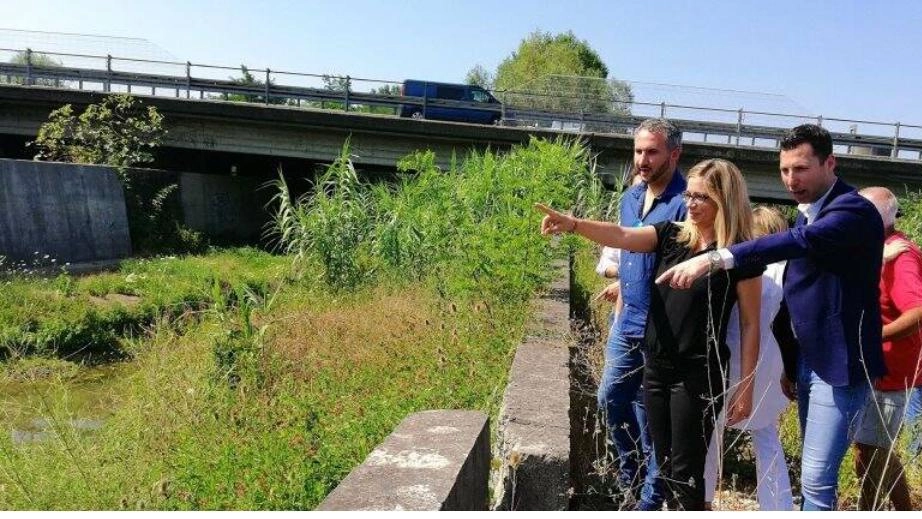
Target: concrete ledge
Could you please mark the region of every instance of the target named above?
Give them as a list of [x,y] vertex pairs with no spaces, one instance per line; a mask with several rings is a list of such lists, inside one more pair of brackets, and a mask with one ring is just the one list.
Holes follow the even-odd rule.
[[569,357],[568,344],[572,341],[569,324],[569,281],[563,268],[560,279],[550,287],[548,294],[542,298],[529,335],[519,347],[513,362],[500,416],[498,456],[502,462],[496,485],[498,496],[495,508],[502,510],[568,510],[571,483],[570,472],[570,404]]
[[486,510],[488,503],[488,484],[490,465],[489,429],[487,415],[476,411],[439,410],[415,413],[407,417],[384,442],[374,449],[362,464],[352,471],[320,505],[317,510]]

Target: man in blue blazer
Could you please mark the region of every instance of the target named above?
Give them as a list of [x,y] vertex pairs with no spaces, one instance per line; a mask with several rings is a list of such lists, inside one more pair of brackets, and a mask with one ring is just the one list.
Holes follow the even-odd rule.
[[780,162],[781,180],[798,205],[800,214],[794,227],[787,231],[736,245],[693,258],[668,270],[657,281],[678,288],[688,287],[698,277],[717,270],[788,260],[783,286],[785,301],[790,311],[793,330],[801,346],[797,385],[800,420],[803,440],[802,471],[803,510],[829,510],[835,508],[838,472],[872,382],[885,373],[882,351],[879,299],[879,276],[884,238],[883,223],[875,207],[835,175],[835,158],[829,133],[817,125],[801,125],[787,132],[781,143]]

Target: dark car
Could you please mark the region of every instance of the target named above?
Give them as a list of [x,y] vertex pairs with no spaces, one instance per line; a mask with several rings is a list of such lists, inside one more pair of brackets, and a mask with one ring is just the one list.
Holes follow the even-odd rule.
[[496,124],[502,117],[502,105],[491,93],[479,86],[473,85],[443,83],[417,80],[406,80],[401,87],[401,95],[425,98],[420,104],[401,104],[398,110],[399,116],[423,119],[454,121],[485,124]]

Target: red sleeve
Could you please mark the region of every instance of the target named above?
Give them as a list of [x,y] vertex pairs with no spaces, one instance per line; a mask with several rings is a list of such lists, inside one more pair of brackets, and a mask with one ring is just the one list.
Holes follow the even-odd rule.
[[914,249],[898,255],[893,264],[894,285],[891,289],[891,298],[896,308],[902,313],[914,308],[922,306],[922,256]]

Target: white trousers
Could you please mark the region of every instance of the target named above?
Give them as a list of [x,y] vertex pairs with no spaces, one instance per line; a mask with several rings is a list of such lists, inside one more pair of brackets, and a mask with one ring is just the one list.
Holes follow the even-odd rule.
[[[779,436],[777,422],[763,428],[750,430],[756,462],[757,480],[757,497],[760,510],[785,511],[793,511],[793,505],[790,479]],[[722,472],[723,464],[721,459],[724,429],[716,426],[708,450],[705,467],[705,501],[713,502],[718,479],[718,468]],[[723,415],[718,423],[723,423]]]

